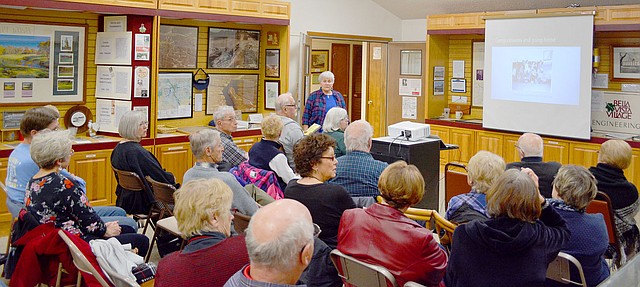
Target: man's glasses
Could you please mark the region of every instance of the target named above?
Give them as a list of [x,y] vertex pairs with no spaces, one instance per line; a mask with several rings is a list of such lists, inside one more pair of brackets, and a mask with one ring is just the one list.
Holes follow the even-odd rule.
[[313,225],[314,229],[313,237],[316,238],[318,237],[322,230],[321,229],[318,225],[314,223]]
[[297,105],[293,104],[287,104],[289,105],[285,105],[285,107],[292,107],[296,109],[298,109]]

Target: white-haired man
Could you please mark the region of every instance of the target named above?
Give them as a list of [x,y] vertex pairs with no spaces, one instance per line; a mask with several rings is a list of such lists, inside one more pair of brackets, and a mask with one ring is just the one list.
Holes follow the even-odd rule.
[[221,140],[224,148],[222,156],[222,160],[232,166],[237,166],[244,161],[248,159],[248,155],[247,152],[239,148],[234,142],[231,134],[237,130],[237,122],[234,109],[230,106],[221,106],[214,112],[213,117],[217,130],[220,131]]
[[561,165],[559,162],[543,162],[543,140],[539,135],[532,133],[526,133],[521,135],[516,146],[522,162],[514,162],[506,165],[506,169],[517,168],[529,168],[535,172],[539,180],[539,189],[541,194],[546,198],[551,198],[552,196],[553,181]]
[[304,135],[301,127],[294,119],[297,113],[298,108],[293,97],[289,92],[278,96],[276,103],[276,114],[279,115],[284,125],[279,140],[283,147],[289,165],[295,172],[295,164],[293,158],[293,147]]
[[311,261],[314,249],[314,228],[311,215],[306,207],[297,201],[289,199],[283,199],[274,202],[260,209],[252,218],[246,231],[246,245],[250,260],[250,264],[237,272],[223,285],[229,287],[252,286],[257,287],[268,286],[272,287],[285,286],[307,286],[305,285],[296,285],[302,273]]
[[339,157],[336,172],[336,177],[330,182],[343,186],[355,200],[359,197],[367,197],[371,198],[380,194],[378,188],[378,181],[381,173],[388,165],[387,163],[374,159],[370,152],[372,144],[373,129],[367,121],[363,120],[357,120],[350,124],[346,129],[344,135],[344,139],[347,151],[346,155]]

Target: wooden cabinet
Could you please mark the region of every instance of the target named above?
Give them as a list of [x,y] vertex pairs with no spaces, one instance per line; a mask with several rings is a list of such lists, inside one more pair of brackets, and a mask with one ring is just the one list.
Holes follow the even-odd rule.
[[499,133],[482,131],[478,131],[476,140],[477,146],[476,152],[482,150],[488,151],[498,155],[502,155],[504,146],[504,135]]
[[240,148],[248,152],[254,143],[255,143],[261,140],[261,136],[248,136],[244,137],[238,137],[233,139],[233,142]]
[[569,161],[571,164],[580,165],[587,168],[597,165],[598,153],[600,146],[599,144],[583,143],[570,143],[570,152]]
[[290,3],[276,0],[209,0],[205,1],[195,0],[159,0],[158,9],[192,12],[233,15],[283,19],[290,19]]
[[631,164],[625,171],[625,175],[628,180],[636,185],[636,187],[640,187],[640,150],[635,150],[633,151]]
[[427,18],[427,26],[429,30],[463,29],[484,28],[484,21],[482,20],[483,12],[477,13],[450,14],[434,15],[429,15]]
[[132,7],[141,8],[156,9],[158,8],[158,4],[157,0],[56,0],[62,2],[70,2],[90,4],[109,5],[119,6]]
[[[441,126],[430,125],[430,131],[431,135],[433,135],[437,136],[445,143],[450,143],[449,130],[449,128]],[[440,163],[441,167],[440,169],[441,171],[445,170],[443,168],[445,164],[449,162],[449,154],[455,152],[452,150],[441,150],[440,153]]]
[[72,173],[86,181],[87,196],[92,205],[96,206],[105,205],[112,205],[115,201],[115,187],[113,181],[114,176],[111,167],[110,158],[111,150],[99,150],[95,151],[77,152],[71,157],[71,161],[68,170]]
[[[11,217],[11,216],[5,203],[7,198],[6,192],[0,191],[0,222],[9,221],[10,221]],[[0,181],[4,183],[7,175],[7,172],[8,158],[0,158]]]
[[569,142],[553,139],[543,138],[544,145],[544,149],[543,156],[544,161],[554,161],[558,162],[562,164],[569,164]]
[[459,149],[453,151],[449,156],[449,161],[455,161],[467,164],[470,158],[475,154],[476,150],[476,136],[474,130],[459,128],[450,128],[450,132],[449,139],[451,144],[459,145]]
[[167,171],[173,174],[177,183],[182,183],[184,173],[194,165],[194,158],[188,142],[184,143],[157,145],[155,149],[156,150],[155,154],[162,167]]
[[517,162],[521,161],[521,160],[518,148],[516,147],[518,142],[519,136],[515,135],[505,135],[504,138],[504,144],[503,153],[502,155],[505,161],[505,163]]

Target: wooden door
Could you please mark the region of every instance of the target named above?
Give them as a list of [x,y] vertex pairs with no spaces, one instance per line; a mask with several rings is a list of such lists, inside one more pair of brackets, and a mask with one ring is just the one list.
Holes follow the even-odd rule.
[[[387,101],[387,124],[389,125],[403,121],[410,121],[420,123],[424,123],[425,115],[425,108],[426,88],[427,84],[424,80],[424,66],[426,54],[426,46],[425,42],[404,43],[395,43],[389,43],[389,55]],[[414,72],[409,75],[401,73],[401,58],[402,51],[417,51],[421,54],[420,69],[419,74]],[[400,79],[406,79],[410,81],[421,80],[420,90],[421,96],[404,95],[400,95]]]
[[331,63],[330,70],[335,74],[335,80],[333,88],[337,91],[341,93],[344,97],[346,104],[346,110],[349,111],[350,96],[349,84],[350,74],[349,70],[350,64],[350,44],[344,44],[332,43],[331,48]]
[[70,172],[86,181],[86,195],[92,205],[96,206],[105,205],[111,205],[115,200],[115,187],[111,185],[113,176],[110,160],[111,150],[99,150],[95,151],[78,152],[73,155],[68,170]]
[[366,112],[366,120],[373,126],[374,132],[374,137],[386,136],[387,132],[387,123],[386,119],[387,109],[387,99],[386,95],[387,87],[387,60],[388,56],[387,49],[388,43],[381,43],[373,42],[368,44],[367,53],[367,69],[366,74],[367,90],[366,99],[367,103]]
[[459,146],[459,149],[454,150],[454,153],[449,155],[449,160],[466,164],[468,164],[469,159],[475,154],[476,150],[476,138],[475,131],[467,129],[457,128],[451,128],[449,137],[451,143]]
[[355,45],[354,43],[353,48],[352,66],[351,79],[351,97],[350,101],[351,103],[350,118],[352,122],[358,120],[362,118],[361,112],[362,96],[362,45]]

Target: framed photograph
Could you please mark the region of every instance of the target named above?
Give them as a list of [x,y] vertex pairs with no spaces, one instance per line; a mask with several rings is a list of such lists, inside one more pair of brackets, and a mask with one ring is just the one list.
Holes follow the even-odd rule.
[[311,78],[312,76],[312,85],[318,85],[320,84],[319,77],[319,75],[322,73],[312,73]]
[[61,35],[60,47],[60,51],[68,52],[72,52],[73,50],[74,43],[73,42],[73,36],[69,35]]
[[311,53],[311,72],[322,72],[327,71],[329,66],[328,65],[329,51],[327,50],[313,50]]
[[58,63],[61,64],[73,64],[74,62],[74,60],[73,53],[59,53],[59,59]]
[[273,77],[278,78],[280,75],[280,50],[278,49],[266,49],[265,52],[265,73],[266,77]]
[[197,68],[198,27],[180,26],[164,25],[160,25],[159,58],[159,69],[193,69]]
[[74,66],[64,66],[60,65],[62,66],[58,66],[58,71],[57,69],[58,77],[63,78],[69,78],[74,76],[74,72],[75,68]]
[[209,28],[208,50],[207,59],[207,67],[216,69],[259,69],[260,46],[260,31],[244,30],[213,28]]
[[640,60],[640,47],[613,47],[613,45],[610,49],[611,53],[610,57],[613,71],[612,72],[612,79],[633,79],[637,80],[640,79],[640,64],[638,63]]
[[72,79],[58,79],[57,82],[56,87],[56,91],[70,91],[74,90],[74,80]]
[[250,112],[255,113],[258,109],[258,89],[259,77],[257,74],[253,75],[243,74],[210,74],[210,80],[207,92],[206,106],[206,114],[213,114],[216,108],[224,105],[233,106],[235,110],[239,110],[243,112]]
[[275,109],[275,106],[277,98],[280,93],[279,86],[279,81],[277,80],[269,80],[265,81],[265,109]]
[[266,33],[267,35],[267,40],[266,38],[267,44],[267,45],[272,46],[278,46],[279,44],[279,38],[278,34],[280,34],[276,31],[271,31]]
[[157,115],[159,120],[166,119],[191,118],[193,115],[193,98],[192,93],[193,89],[192,82],[192,74],[188,72],[186,73],[159,73],[158,78],[158,110]]
[[401,50],[400,73],[402,75],[413,75],[420,76],[422,68],[422,50]]

